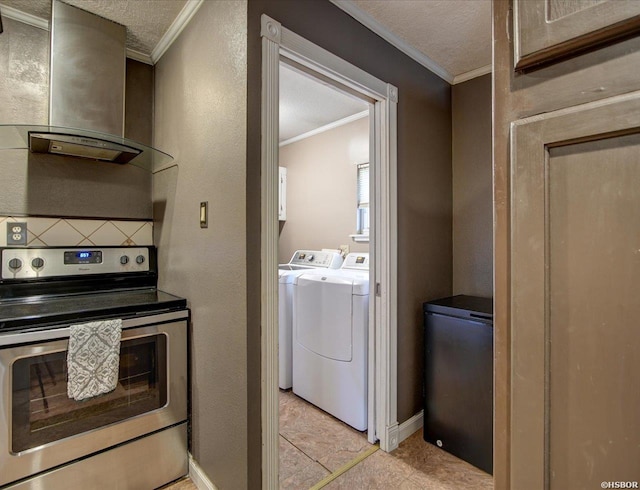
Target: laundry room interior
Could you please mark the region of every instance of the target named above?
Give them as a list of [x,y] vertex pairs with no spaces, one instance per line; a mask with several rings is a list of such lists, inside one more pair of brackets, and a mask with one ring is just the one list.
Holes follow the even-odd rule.
[[[280,443],[281,481],[286,480],[299,461],[311,457],[320,463],[309,468],[308,479],[320,481],[326,468],[336,469],[371,444],[367,441],[368,410],[367,381],[369,266],[369,217],[370,103],[281,61],[280,65],[279,184],[279,330]],[[316,442],[323,439],[325,443],[319,454]],[[352,297],[355,282],[360,292]]]
[[[287,263],[297,249],[304,248],[313,250],[346,248],[345,252],[369,252],[368,231],[356,229],[356,209],[360,206],[367,210],[369,202],[358,202],[358,173],[367,179],[369,160],[369,103],[339,90],[281,62],[280,67],[280,144],[279,167],[286,170],[286,192],[280,192],[285,201],[281,203],[279,249],[279,263]],[[359,230],[364,240],[356,242],[351,239]],[[368,179],[360,186],[368,198]]]
[[[279,73],[279,229],[278,252],[279,274],[279,434],[280,488],[320,487],[347,466],[361,463],[379,449],[374,424],[375,400],[369,389],[374,363],[372,335],[375,331],[370,308],[370,240],[375,234],[369,214],[375,198],[373,155],[371,148],[373,103],[365,97],[356,97],[355,92],[281,59]],[[490,161],[490,75],[458,85],[452,94],[452,158],[458,160],[452,169],[453,214],[452,247],[454,254],[454,291],[475,296],[455,296],[454,302],[433,305],[418,314],[426,318],[449,318],[445,322],[466,321],[457,314],[465,309],[491,312],[491,169],[476,165],[478,154]],[[438,474],[440,484],[466,484],[473,488],[491,488],[491,417],[492,329],[485,324],[481,339],[471,340],[472,350],[485,343],[483,374],[473,373],[477,387],[470,396],[488,412],[476,417],[447,406],[445,410],[454,415],[433,413],[455,419],[433,422],[452,424],[484,440],[475,445],[464,445],[463,455],[448,447],[461,460],[433,446],[443,446],[439,439],[427,442],[421,419],[405,429],[405,441],[394,457],[406,460],[412,466],[428,465],[425,475]],[[469,376],[439,364],[430,364],[435,373],[447,368],[453,373],[430,382],[435,391],[451,386],[456,376]],[[429,342],[440,342],[439,323],[430,334]],[[372,477],[381,469],[375,466],[364,469]],[[487,302],[464,303],[464,299],[480,297]],[[414,482],[426,476],[413,474]],[[423,329],[422,320],[415,329]]]

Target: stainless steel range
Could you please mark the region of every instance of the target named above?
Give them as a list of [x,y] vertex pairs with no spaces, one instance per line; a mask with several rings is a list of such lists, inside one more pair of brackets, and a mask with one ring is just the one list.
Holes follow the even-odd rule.
[[[187,474],[187,328],[188,312],[185,300],[157,290],[156,256],[154,247],[65,247],[61,248],[1,248],[0,303],[0,487],[25,489],[94,488],[144,489],[156,488]],[[118,381],[115,391],[86,400],[76,401],[67,396],[67,350],[70,325],[115,318],[122,320]]]

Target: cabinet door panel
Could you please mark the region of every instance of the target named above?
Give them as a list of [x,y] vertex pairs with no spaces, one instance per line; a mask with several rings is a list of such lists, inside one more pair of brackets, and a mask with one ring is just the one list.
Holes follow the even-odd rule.
[[636,291],[640,290],[640,108],[640,91],[635,93],[519,121],[512,125],[512,251],[512,369],[511,486],[520,489],[597,488],[602,481],[636,481],[640,450],[640,371],[640,328],[640,302]]
[[514,50],[516,69],[527,68],[540,63],[545,63],[574,52],[587,49],[610,42],[640,30],[640,3],[636,0],[514,0],[514,33],[515,37]]
[[637,463],[640,459],[640,401],[639,376],[633,372],[640,363],[638,320],[640,316],[640,192],[640,134],[624,136],[554,148],[549,151],[548,186],[548,302],[548,379],[549,470],[551,489],[582,488],[598,488],[603,480],[634,481],[638,476]]

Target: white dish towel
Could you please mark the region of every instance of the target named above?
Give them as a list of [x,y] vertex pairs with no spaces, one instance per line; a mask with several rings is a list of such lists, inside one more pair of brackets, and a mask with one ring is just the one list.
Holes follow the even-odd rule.
[[67,358],[68,379],[67,384],[67,391],[68,397],[79,401],[112,391],[116,388],[118,380],[122,323],[121,319],[91,322],[83,324],[71,325]]

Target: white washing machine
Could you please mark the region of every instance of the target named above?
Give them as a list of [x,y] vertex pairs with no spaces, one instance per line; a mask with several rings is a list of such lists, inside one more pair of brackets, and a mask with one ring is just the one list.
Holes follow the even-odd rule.
[[343,262],[343,257],[337,252],[325,251],[298,250],[294,254],[288,264],[279,264],[279,388],[284,389],[292,388],[292,291],[294,278],[306,271],[318,269],[339,269]]
[[307,271],[295,277],[293,285],[293,392],[360,431],[367,430],[367,376],[369,285],[369,253],[350,253],[338,271]]

